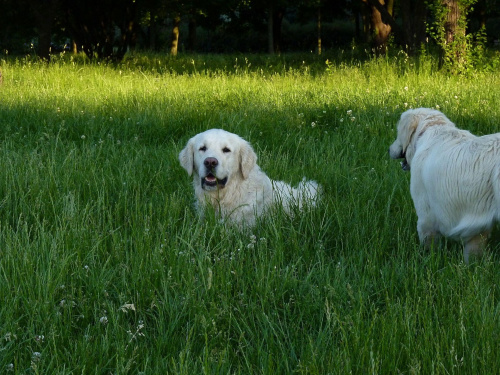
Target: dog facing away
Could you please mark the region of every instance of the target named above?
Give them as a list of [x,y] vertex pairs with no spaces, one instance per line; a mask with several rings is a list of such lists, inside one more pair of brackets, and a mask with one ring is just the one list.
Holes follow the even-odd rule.
[[435,236],[443,236],[462,240],[464,244],[464,259],[467,264],[470,256],[481,256],[493,226],[500,218],[500,133],[478,137],[465,130],[458,129],[443,113],[432,109],[420,108],[406,111],[402,114],[397,127],[397,138],[388,150],[392,159],[404,159],[401,163],[403,170],[411,170],[410,190],[418,218],[417,227],[420,243],[429,246]]
[[283,182],[270,180],[257,164],[257,156],[250,144],[239,136],[221,129],[211,129],[196,135],[190,139],[185,147],[179,154],[179,160],[181,165],[193,179],[197,210],[202,217],[206,206],[211,206],[224,219],[241,226],[253,226],[257,218],[273,205],[280,204],[288,213],[294,201],[300,208],[305,202],[314,205],[320,188],[316,182],[303,180],[295,189]]

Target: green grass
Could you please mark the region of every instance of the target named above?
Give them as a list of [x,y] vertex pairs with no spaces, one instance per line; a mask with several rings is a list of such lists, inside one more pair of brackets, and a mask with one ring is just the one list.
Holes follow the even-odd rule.
[[[409,192],[409,176],[387,154],[395,135],[395,123],[406,107],[438,106],[459,126],[480,134],[500,131],[500,74],[479,71],[467,77],[448,77],[435,71],[435,64],[430,58],[417,62],[401,57],[365,61],[330,57],[331,64],[311,56],[262,57],[195,56],[177,59],[136,55],[119,65],[93,64],[75,59],[57,59],[49,66],[28,60],[0,62],[4,79],[0,89],[0,359],[0,373],[33,374],[292,374],[432,374],[495,374],[500,366],[500,272],[496,234],[484,259],[470,267],[463,264],[460,244],[451,242],[432,250],[420,249],[416,232],[416,218]],[[260,220],[252,232],[229,231],[212,218],[200,223],[194,211],[190,179],[178,163],[177,155],[191,136],[214,126],[237,133],[252,143],[259,157],[259,164],[271,178],[298,184],[304,175],[321,183],[326,191],[320,206],[290,218],[279,210]]]

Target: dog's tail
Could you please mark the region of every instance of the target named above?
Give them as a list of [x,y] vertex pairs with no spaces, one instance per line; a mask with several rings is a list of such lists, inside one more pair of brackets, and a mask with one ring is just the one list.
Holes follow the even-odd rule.
[[300,201],[309,203],[315,205],[316,201],[322,194],[322,186],[317,183],[317,182],[312,180],[308,180],[304,177],[300,183],[298,184],[297,189],[299,193],[299,197]]
[[318,199],[322,192],[322,187],[317,182],[303,178],[301,182],[296,187],[292,187],[286,183],[281,181],[272,181],[273,187],[274,201],[277,202],[284,207],[286,211],[290,211],[292,205],[296,205],[300,210],[305,206],[315,206]]

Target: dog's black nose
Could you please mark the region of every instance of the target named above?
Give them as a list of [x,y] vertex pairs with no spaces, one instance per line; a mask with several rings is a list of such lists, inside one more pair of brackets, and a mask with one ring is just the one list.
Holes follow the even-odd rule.
[[204,162],[205,167],[212,169],[218,165],[218,160],[216,158],[212,157],[209,157],[205,159]]

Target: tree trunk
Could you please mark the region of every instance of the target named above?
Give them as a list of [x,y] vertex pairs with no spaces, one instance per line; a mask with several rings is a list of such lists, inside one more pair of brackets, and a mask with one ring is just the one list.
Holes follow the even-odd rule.
[[368,5],[368,3],[363,2],[361,8],[361,15],[363,27],[362,41],[367,43],[370,39],[371,31],[372,27],[371,22],[371,6]]
[[121,42],[119,47],[115,54],[117,55],[112,57],[118,61],[122,60],[126,53],[130,50],[134,50],[137,42],[136,26],[135,22],[130,18],[126,24],[126,27],[121,29]]
[[425,0],[416,0],[414,1],[403,1],[400,3],[403,29],[403,40],[408,50],[409,55],[417,52],[420,45],[426,41],[426,24],[427,8]]
[[176,15],[174,18],[173,23],[174,21],[171,37],[171,45],[170,54],[174,56],[176,56],[178,51],[179,31],[180,21],[181,20],[180,15]]
[[157,39],[156,32],[157,25],[156,20],[156,16],[152,14],[151,15],[149,29],[149,47],[152,51],[156,51],[156,37]]
[[[387,43],[391,30],[391,26],[383,21],[381,12],[379,10],[376,6],[372,6],[372,11],[371,20],[373,29],[375,34],[374,39],[374,45],[376,53],[385,54],[387,47]],[[392,13],[393,0],[389,0],[387,10],[389,14],[393,14]],[[381,6],[385,5],[385,0],[378,0]]]
[[274,29],[273,22],[274,19],[273,14],[273,8],[271,4],[268,9],[268,53],[270,54],[274,54],[274,37],[273,33]]
[[66,26],[80,49],[91,59],[97,58],[101,59],[105,58],[115,62],[121,60],[129,48],[133,48],[136,40],[138,27],[135,21],[137,14],[137,8],[134,0],[130,0],[122,1],[121,7],[114,10],[109,8],[109,2],[103,1],[91,1],[89,0],[85,2],[77,1],[68,1],[65,3],[66,17]]
[[38,23],[38,55],[39,57],[48,61],[50,60],[51,46],[51,37],[52,23],[50,19],[46,18],[45,20]]
[[279,55],[282,51],[281,45],[282,33],[282,23],[285,11],[284,9],[279,9],[273,13],[273,44],[274,52],[278,53]]
[[318,6],[317,23],[317,33],[318,51],[318,55],[321,55],[322,53],[322,48],[321,29],[321,10]]
[[194,16],[191,16],[189,20],[188,31],[188,50],[192,52],[196,50],[196,45],[197,35],[196,30],[197,32],[197,24],[196,20]]
[[50,0],[39,4],[37,3],[33,4],[33,9],[36,19],[37,26],[38,32],[38,44],[37,53],[39,57],[48,61],[50,60],[51,46],[51,36],[53,24],[54,24],[56,4],[57,0]]
[[479,1],[475,6],[476,9],[478,10],[480,23],[480,28],[485,28],[486,26],[487,21],[488,17],[487,6],[487,2],[485,1]]
[[466,21],[460,18],[465,18],[467,13],[467,8],[462,9],[459,0],[442,0],[442,4],[446,9],[446,16],[444,22],[444,27],[445,33],[444,38],[443,55],[444,59],[443,63],[449,64],[452,70],[459,72],[467,65],[467,43],[465,35],[466,33],[465,27]]
[[452,43],[455,39],[455,35],[459,33],[461,35],[465,35],[465,29],[459,28],[458,25],[458,21],[461,16],[460,8],[457,0],[443,0],[443,4],[447,9],[446,19],[444,24],[445,32],[445,40],[448,44]]
[[355,15],[355,36],[356,40],[360,40],[361,33],[360,30],[360,24],[361,12],[356,12]]

